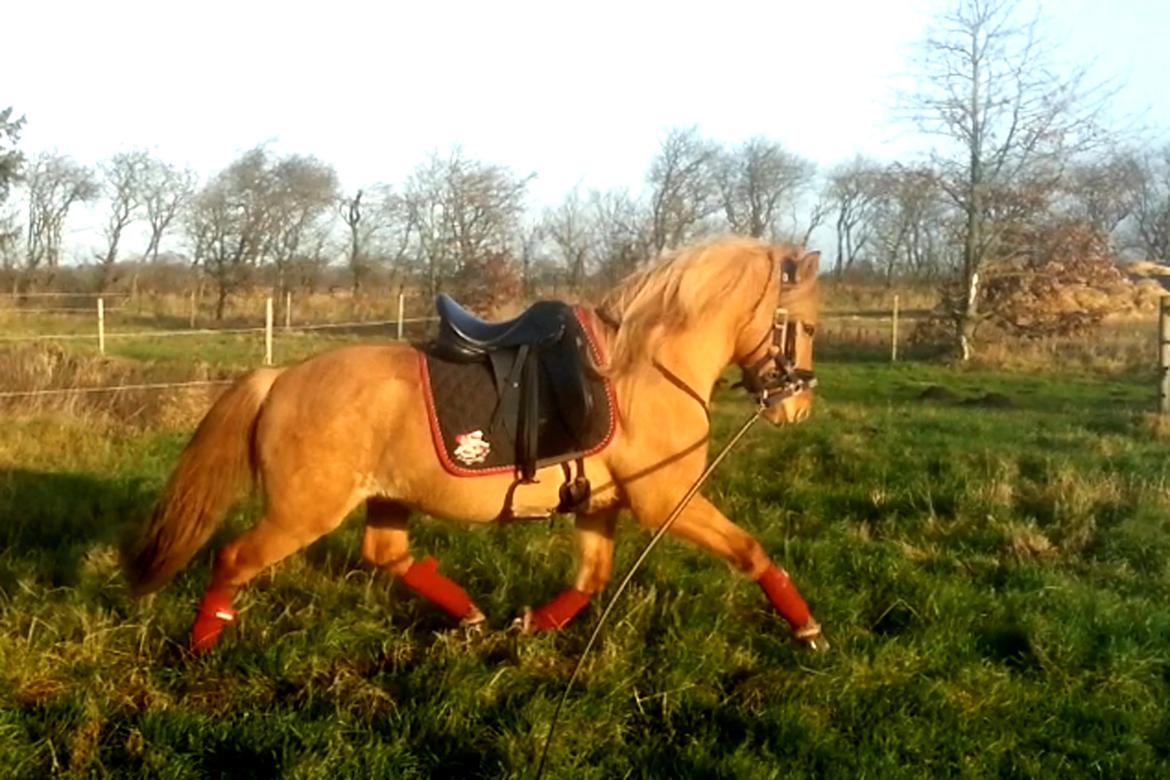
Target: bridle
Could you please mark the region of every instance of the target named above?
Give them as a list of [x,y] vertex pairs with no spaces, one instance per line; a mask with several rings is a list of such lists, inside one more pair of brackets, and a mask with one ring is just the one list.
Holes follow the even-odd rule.
[[813,370],[797,369],[795,364],[797,328],[803,329],[811,338],[815,333],[815,325],[803,321],[791,319],[789,311],[783,307],[777,307],[774,313],[772,325],[750,354],[756,354],[770,340],[771,344],[763,357],[743,367],[743,379],[735,386],[742,386],[756,397],[762,407],[769,408],[790,398],[810,392],[818,384]]

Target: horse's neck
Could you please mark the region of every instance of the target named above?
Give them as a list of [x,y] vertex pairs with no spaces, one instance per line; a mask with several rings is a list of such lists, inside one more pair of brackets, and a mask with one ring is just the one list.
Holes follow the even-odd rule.
[[714,322],[706,325],[668,334],[663,338],[656,353],[651,356],[703,398],[709,402],[717,380],[732,359],[733,338],[720,327],[713,327]]

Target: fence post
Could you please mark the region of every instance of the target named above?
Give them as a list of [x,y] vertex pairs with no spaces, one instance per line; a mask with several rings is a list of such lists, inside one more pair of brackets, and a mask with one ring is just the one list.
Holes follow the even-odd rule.
[[291,316],[292,296],[291,291],[286,292],[285,307],[285,330],[291,329]]
[[397,340],[402,341],[404,333],[404,292],[400,291],[398,298],[397,321]]
[[1160,374],[1159,409],[1162,414],[1170,413],[1170,296],[1162,296],[1160,300],[1159,315],[1159,364]]
[[196,292],[193,288],[190,294],[190,328],[193,329],[196,327],[197,306]]
[[891,358],[892,363],[897,361],[898,341],[899,309],[899,297],[896,293],[893,298],[892,325]]
[[270,295],[266,300],[265,350],[265,365],[273,365],[273,300]]
[[105,334],[104,311],[104,299],[99,297],[97,301],[98,335],[99,353],[105,356]]

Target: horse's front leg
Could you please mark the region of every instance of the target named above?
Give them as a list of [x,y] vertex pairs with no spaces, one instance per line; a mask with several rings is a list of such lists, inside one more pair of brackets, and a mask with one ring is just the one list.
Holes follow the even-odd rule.
[[575,521],[575,531],[579,556],[577,573],[573,587],[567,588],[549,602],[536,609],[526,609],[522,617],[517,619],[518,625],[525,633],[561,629],[579,614],[594,596],[603,590],[611,575],[614,544],[614,533],[618,510],[614,509],[592,514],[578,516]]
[[[777,566],[754,537],[725,516],[701,495],[696,495],[671,526],[670,533],[685,539],[725,560],[746,577],[759,585],[774,608],[790,626],[796,638],[812,649],[825,651],[828,647],[819,624],[812,616],[807,604],[783,568]],[[634,513],[644,526],[659,528],[674,508],[663,500],[665,496],[658,494],[641,501],[634,497]]]

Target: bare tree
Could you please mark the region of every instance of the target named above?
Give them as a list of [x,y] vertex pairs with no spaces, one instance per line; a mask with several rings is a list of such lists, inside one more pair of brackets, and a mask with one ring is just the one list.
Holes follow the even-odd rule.
[[873,236],[874,224],[874,208],[880,193],[880,166],[872,161],[859,157],[837,168],[830,174],[824,197],[833,215],[837,248],[835,274],[839,277],[852,268]]
[[650,186],[650,247],[657,253],[668,247],[676,246],[693,237],[705,220],[720,210],[719,189],[715,176],[716,164],[721,150],[717,145],[700,137],[696,127],[669,130],[650,167],[647,179]]
[[602,192],[592,191],[590,198],[590,208],[593,220],[594,254],[605,279],[611,284],[634,270],[640,261],[646,259],[652,244],[653,220],[649,213],[623,189],[615,189]]
[[1071,167],[1063,186],[1064,213],[1090,228],[1097,234],[1116,237],[1121,226],[1133,213],[1142,184],[1143,176],[1142,164],[1137,155],[1126,152],[1109,154]]
[[151,262],[157,262],[162,238],[194,197],[196,181],[195,174],[188,169],[181,169],[154,158],[148,158],[145,167],[140,176],[140,185],[142,201],[150,231],[150,237],[143,257]]
[[144,151],[117,153],[100,166],[103,193],[108,204],[109,210],[104,231],[107,241],[105,254],[99,257],[102,267],[102,288],[109,284],[113,266],[117,260],[121,239],[124,231],[140,214],[143,204],[143,176],[149,164],[149,157]]
[[896,275],[923,279],[935,279],[943,273],[947,258],[948,226],[953,221],[948,214],[936,172],[924,167],[910,167],[895,163],[881,170],[875,178],[875,201],[872,211],[873,226],[874,267],[890,285]]
[[362,221],[363,217],[361,202],[364,194],[364,190],[359,190],[351,197],[344,197],[339,200],[338,205],[339,214],[348,231],[348,241],[347,264],[350,273],[352,294],[357,297],[366,268],[364,263]]
[[1170,145],[1157,154],[1143,158],[1139,163],[1139,178],[1134,195],[1132,221],[1133,243],[1144,259],[1152,260],[1165,264],[1170,264]]
[[407,184],[405,196],[416,238],[416,258],[425,268],[430,295],[437,294],[443,281],[461,270],[464,263],[474,261],[486,262],[488,258],[509,255],[524,207],[528,183],[532,177],[519,177],[505,167],[478,162],[464,157],[461,149],[455,148],[446,159],[435,155],[418,167]]
[[34,158],[26,178],[28,214],[26,253],[26,268],[33,272],[44,266],[55,271],[60,261],[62,232],[67,215],[75,204],[92,200],[97,196],[99,189],[91,170],[66,157],[54,154],[43,153]]
[[780,233],[778,222],[785,206],[793,206],[799,194],[811,184],[815,169],[813,163],[786,150],[778,142],[755,136],[735,149],[719,154],[714,162],[714,171],[725,216],[731,230],[752,236],[776,238]]
[[951,147],[935,154],[942,187],[963,217],[960,227],[962,246],[960,295],[949,298],[958,352],[964,361],[971,356],[979,317],[980,283],[988,261],[997,254],[999,238],[1022,209],[1034,208],[1059,181],[1064,168],[1074,154],[1100,138],[1097,117],[1101,103],[1086,85],[1085,71],[1078,69],[1061,78],[1049,64],[1049,55],[1036,38],[1036,23],[1016,23],[1016,0],[958,0],[952,10],[937,18],[937,27],[923,43],[922,91],[911,100],[921,128],[936,134]]
[[249,269],[261,262],[272,241],[272,214],[270,194],[273,186],[267,155],[262,148],[247,152],[209,182],[195,198],[188,212],[187,232],[194,251],[195,260],[213,280],[217,289],[216,320],[222,320],[228,296],[248,281]]
[[18,242],[20,230],[16,223],[16,217],[6,209],[5,205],[13,184],[20,181],[24,159],[22,153],[16,148],[24,121],[24,117],[12,119],[12,107],[0,110],[0,264],[5,269],[11,269],[16,263],[16,253],[15,248]]
[[332,206],[337,201],[339,185],[336,174],[332,167],[312,157],[293,155],[276,161],[270,168],[270,187],[267,192],[268,224],[272,234],[265,245],[267,257],[276,268],[276,289],[282,296],[286,289],[289,266],[301,253],[307,236],[311,236],[319,224],[328,222],[332,214]]
[[544,233],[556,249],[560,265],[565,269],[570,287],[578,291],[586,278],[595,241],[595,222],[591,220],[587,204],[582,198],[578,187],[573,187],[558,206],[546,210],[543,220]]

